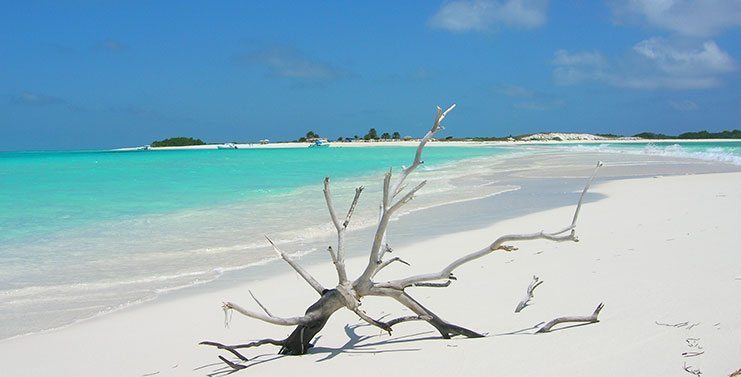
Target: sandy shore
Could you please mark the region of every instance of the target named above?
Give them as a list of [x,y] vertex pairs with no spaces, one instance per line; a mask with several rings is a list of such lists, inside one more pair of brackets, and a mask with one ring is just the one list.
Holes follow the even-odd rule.
[[[271,345],[245,353],[255,362],[250,368],[237,374],[280,375],[299,370],[307,376],[434,376],[438,375],[587,376],[652,376],[689,375],[682,369],[686,365],[708,376],[727,376],[741,367],[741,266],[737,209],[741,207],[741,172],[622,180],[598,185],[592,189],[608,198],[585,205],[579,222],[580,243],[553,244],[546,242],[519,243],[520,251],[491,255],[457,270],[458,281],[446,289],[418,288],[410,291],[414,297],[449,321],[490,335],[486,338],[442,340],[426,323],[401,324],[390,337],[362,324],[348,310],[335,313],[308,356],[279,358]],[[229,328],[225,328],[220,303],[227,300],[256,308],[246,291],[251,290],[278,316],[298,315],[315,300],[315,293],[288,269],[270,279],[195,295],[182,294],[58,330],[0,342],[2,375],[147,376],[207,375],[226,370],[216,356],[229,354],[196,344],[203,339],[239,343],[263,337],[283,338],[290,330],[235,315]],[[437,236],[395,251],[413,266],[393,266],[380,279],[436,270],[456,256],[477,249],[502,234],[560,228],[569,222],[573,207],[563,207],[504,221],[479,230]],[[562,315],[589,315],[601,301],[606,305],[597,324],[567,328],[547,334],[511,333]],[[363,307],[373,316],[406,314],[406,310],[386,299],[366,299]],[[518,314],[512,313],[534,273],[546,282],[536,290],[534,303]],[[335,278],[330,263],[310,267],[311,272],[328,286]],[[359,272],[365,261],[362,257],[348,260],[350,275]],[[703,352],[699,356],[683,357],[685,352]]]

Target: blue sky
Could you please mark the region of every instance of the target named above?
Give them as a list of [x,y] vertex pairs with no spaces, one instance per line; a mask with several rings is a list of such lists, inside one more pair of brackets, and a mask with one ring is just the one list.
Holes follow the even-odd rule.
[[369,128],[412,135],[422,134],[432,119],[435,105],[459,104],[447,119],[446,135],[461,136],[518,134],[542,131],[560,131],[631,134],[647,131],[675,134],[688,131],[741,128],[741,2],[736,0],[614,1],[477,0],[471,1],[271,2],[62,1],[1,3],[0,15],[0,150],[37,149],[90,149],[141,145],[170,136],[193,136],[209,142],[295,139],[311,129],[325,137],[363,135]]

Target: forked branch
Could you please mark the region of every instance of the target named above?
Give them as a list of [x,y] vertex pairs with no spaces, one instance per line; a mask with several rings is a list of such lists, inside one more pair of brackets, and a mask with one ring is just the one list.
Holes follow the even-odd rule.
[[335,211],[329,185],[329,177],[325,177],[323,190],[325,199],[327,205],[331,220],[335,227],[337,232],[337,247],[336,251],[331,248],[327,248],[338,275],[338,279],[340,284],[347,282],[347,275],[344,260],[344,234],[349,224],[362,192],[364,188],[361,186],[355,189],[355,195],[347,213],[344,222],[340,223]]
[[542,239],[558,242],[569,241],[578,241],[575,230],[579,212],[585,195],[598,170],[603,164],[599,162],[588,180],[586,185],[580,196],[571,224],[567,227],[558,231],[550,233],[544,231],[528,234],[514,234],[501,236],[490,245],[480,250],[464,256],[456,260],[441,270],[441,272],[425,274],[378,284],[378,286],[384,288],[403,289],[422,282],[441,280],[447,279],[454,270],[460,266],[489,254],[498,250],[513,250],[514,248],[504,244],[513,241],[522,241]]
[[442,122],[449,112],[454,109],[456,105],[454,104],[444,111],[438,106],[435,119],[431,128],[425,135],[420,142],[417,148],[414,159],[411,165],[402,169],[398,178],[395,183],[391,186],[391,170],[384,176],[383,197],[381,208],[381,214],[374,238],[369,257],[369,261],[362,275],[356,280],[355,285],[363,285],[368,286],[372,277],[376,273],[383,254],[381,250],[385,242],[385,238],[386,230],[392,214],[404,205],[413,199],[414,195],[427,183],[424,181],[404,195],[397,202],[393,203],[393,201],[403,190],[405,186],[404,184],[407,178],[417,167],[423,163],[422,157],[422,153],[425,146],[437,132],[443,129]]

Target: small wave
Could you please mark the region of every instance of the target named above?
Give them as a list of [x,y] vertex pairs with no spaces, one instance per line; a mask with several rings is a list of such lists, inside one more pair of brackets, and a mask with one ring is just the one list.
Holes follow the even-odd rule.
[[562,149],[584,152],[604,152],[628,154],[639,155],[662,156],[668,157],[683,158],[730,163],[736,165],[741,165],[741,155],[735,150],[738,148],[717,146],[715,147],[710,147],[700,150],[693,149],[691,145],[670,144],[666,146],[652,143],[648,143],[641,148],[641,144],[629,144],[623,145],[609,144],[587,145],[579,145],[556,147]]

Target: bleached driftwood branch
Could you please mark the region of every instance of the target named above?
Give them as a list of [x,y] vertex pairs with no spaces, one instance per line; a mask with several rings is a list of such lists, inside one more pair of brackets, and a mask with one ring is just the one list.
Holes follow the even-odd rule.
[[578,242],[575,230],[579,212],[585,195],[598,170],[603,164],[599,162],[581,194],[571,224],[563,229],[550,233],[543,231],[527,234],[513,234],[501,236],[490,245],[480,250],[464,256],[456,260],[438,272],[413,276],[408,278],[391,281],[385,283],[377,284],[377,287],[384,288],[403,289],[418,283],[422,282],[448,279],[454,270],[464,264],[472,261],[499,250],[511,251],[517,249],[504,243],[542,239],[558,242],[571,241]]
[[335,251],[330,248],[328,250],[337,271],[339,281],[342,283],[347,282],[347,275],[344,260],[344,235],[359,200],[361,194],[364,188],[361,186],[355,189],[355,195],[345,218],[344,222],[340,223],[335,211],[329,186],[329,177],[325,177],[324,182],[324,193],[325,199],[329,212],[331,220],[335,227],[337,232],[337,250]]
[[533,280],[529,285],[527,289],[526,295],[518,304],[515,310],[515,313],[518,313],[527,306],[528,306],[530,302],[533,297],[533,293],[536,288],[544,282],[534,275]]
[[598,317],[599,314],[605,305],[601,302],[590,316],[570,316],[560,317],[552,320],[544,324],[536,333],[545,333],[550,331],[555,325],[563,323],[594,323],[599,322]]
[[[264,313],[252,311],[230,302],[224,304],[225,311],[235,311],[249,317],[273,324],[287,326],[296,326],[291,334],[283,340],[266,339],[239,345],[226,345],[215,342],[204,342],[200,343],[231,352],[243,362],[250,361],[236,350],[261,346],[266,344],[280,346],[279,354],[292,355],[302,355],[313,346],[310,342],[325,325],[332,314],[338,310],[345,308],[355,313],[364,321],[391,333],[392,326],[405,322],[420,320],[428,322],[445,338],[459,335],[467,337],[482,337],[482,334],[445,321],[412,297],[405,289],[411,287],[426,287],[443,288],[448,286],[456,279],[453,273],[458,267],[496,251],[512,251],[518,249],[510,243],[541,239],[557,242],[576,241],[576,224],[583,200],[598,169],[602,164],[598,164],[581,193],[570,225],[556,231],[504,235],[480,250],[461,256],[437,272],[411,276],[406,278],[382,282],[373,281],[376,274],[394,262],[410,265],[398,256],[384,261],[385,254],[392,251],[386,240],[387,229],[393,214],[413,199],[416,193],[424,187],[426,180],[407,190],[407,178],[423,163],[422,156],[424,148],[437,132],[443,129],[442,122],[455,105],[443,110],[438,107],[433,124],[418,145],[411,165],[402,168],[395,180],[391,170],[384,174],[382,199],[379,208],[379,219],[375,231],[367,265],[355,280],[349,282],[345,265],[344,236],[364,187],[358,187],[344,221],[340,221],[334,208],[328,177],[324,181],[324,194],[331,221],[337,232],[336,250],[329,246],[328,251],[337,272],[338,284],[332,289],[325,288],[304,269],[281,250],[272,240],[266,238],[281,258],[285,261],[320,295],[319,299],[306,310],[303,316],[284,318],[275,316],[250,292],[254,300]],[[373,318],[359,307],[364,296],[378,296],[391,298],[412,311],[415,315],[400,317],[386,322]],[[539,332],[547,332],[556,324],[566,322],[595,322],[603,304],[600,305],[590,317],[566,317],[558,318],[540,327]],[[543,282],[536,277],[528,288],[527,296],[517,307],[518,312],[527,305],[535,288]],[[242,369],[244,365],[232,362],[220,356],[221,360],[234,369]]]
[[319,282],[297,263],[294,261],[280,249],[277,246],[269,237],[265,236],[268,241],[271,245],[276,253],[294,269],[315,291],[321,295],[325,289]]

